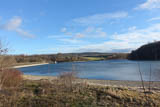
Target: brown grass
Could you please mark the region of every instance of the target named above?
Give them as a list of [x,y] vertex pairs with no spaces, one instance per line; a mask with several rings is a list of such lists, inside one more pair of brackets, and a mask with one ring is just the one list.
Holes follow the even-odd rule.
[[157,106],[158,107],[160,104],[160,93],[157,93],[147,94],[147,100],[143,92],[135,91],[122,88],[109,87],[95,86],[91,86],[89,85],[83,86],[83,89],[79,88],[84,84],[76,83],[78,84],[72,84],[72,90],[70,91],[66,91],[66,89],[63,84],[57,84],[57,80],[54,80],[51,82],[44,80],[33,81],[25,80],[14,92],[8,89],[5,90],[5,93],[1,94],[0,95],[0,107],[2,106],[13,107],[61,107],[80,107],[78,106],[85,107],[100,107],[98,106],[110,107],[133,106],[133,105],[137,107],[141,106],[150,107],[154,106],[153,107]]
[[23,79],[22,73],[19,71],[15,69],[5,69],[7,70],[0,71],[0,88],[2,89],[3,88],[16,87],[20,84]]
[[73,86],[73,83],[76,78],[77,73],[72,71],[73,72],[64,72],[59,75],[59,83],[64,85],[66,87],[63,87],[67,89],[65,90],[71,91]]

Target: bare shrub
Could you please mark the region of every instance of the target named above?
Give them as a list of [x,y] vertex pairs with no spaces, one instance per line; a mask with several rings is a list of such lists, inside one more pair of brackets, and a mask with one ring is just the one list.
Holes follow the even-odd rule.
[[149,78],[149,86],[148,89],[150,94],[151,92],[151,84],[154,82],[151,82],[152,77],[151,79],[152,75],[152,65],[150,63],[150,67]]
[[74,72],[64,72],[60,74],[59,77],[61,81],[65,86],[67,88],[70,90],[72,90],[73,82],[76,78],[76,73]]
[[140,63],[138,61],[138,71],[141,79],[141,83],[143,88],[144,94],[146,92],[144,84],[144,82],[142,74],[140,67]]
[[0,89],[4,88],[5,87],[17,87],[23,79],[22,74],[21,72],[15,69],[6,69],[8,70],[4,70],[0,72]]
[[70,72],[66,72],[60,73],[59,78],[61,83],[70,91],[71,91],[73,86],[73,82],[77,77],[77,72],[75,72],[75,68],[76,67],[72,66],[72,71]]
[[15,62],[15,60],[13,56],[11,56],[7,55],[8,49],[9,48],[5,48],[5,47],[2,43],[0,39],[0,90],[2,90],[2,88],[7,87],[16,87],[21,82],[22,78],[22,73],[19,71],[15,69],[11,69],[13,65]]
[[145,93],[151,93],[151,87],[152,83],[153,83],[151,79],[153,78],[151,78],[152,76],[152,65],[150,63],[149,70],[149,76],[148,87],[148,91],[146,91],[146,90],[143,78],[142,73],[140,67],[140,63],[138,61],[138,68],[139,74],[141,78],[141,82],[144,94]]

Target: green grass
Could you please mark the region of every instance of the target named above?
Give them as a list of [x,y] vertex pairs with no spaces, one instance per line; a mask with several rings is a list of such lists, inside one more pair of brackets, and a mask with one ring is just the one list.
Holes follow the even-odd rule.
[[93,61],[104,60],[104,58],[102,57],[82,57],[85,59],[89,61]]

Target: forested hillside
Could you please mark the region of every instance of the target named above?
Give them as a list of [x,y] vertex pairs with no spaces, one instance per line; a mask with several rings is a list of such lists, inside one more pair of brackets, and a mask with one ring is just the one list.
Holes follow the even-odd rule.
[[151,43],[150,43],[142,46],[136,50],[132,51],[128,58],[132,60],[160,60],[160,41],[157,42]]

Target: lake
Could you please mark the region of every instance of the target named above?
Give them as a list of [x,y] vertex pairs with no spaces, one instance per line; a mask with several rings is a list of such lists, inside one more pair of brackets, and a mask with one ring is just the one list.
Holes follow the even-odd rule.
[[151,69],[151,80],[154,81],[159,81],[160,79],[160,61],[138,61],[120,60],[108,60],[106,61],[97,61],[79,62],[68,62],[53,64],[42,65],[36,66],[19,68],[19,70],[23,72],[24,74],[31,75],[52,76],[56,76],[63,72],[69,72],[73,71],[77,72],[78,77],[83,78],[91,79],[110,80],[126,80],[139,81],[140,79],[138,63],[140,66],[140,70],[142,73],[143,79],[146,81],[148,81],[150,76],[150,67]]

